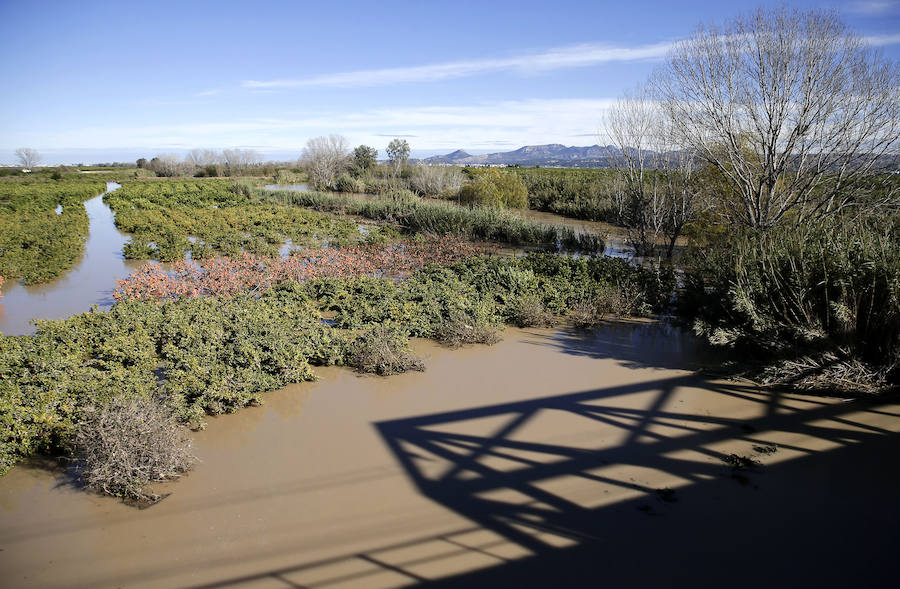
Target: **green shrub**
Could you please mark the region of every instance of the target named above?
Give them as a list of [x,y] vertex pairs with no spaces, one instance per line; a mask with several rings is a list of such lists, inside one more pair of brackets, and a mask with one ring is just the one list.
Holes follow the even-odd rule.
[[355,193],[360,193],[365,192],[366,188],[365,182],[354,177],[347,173],[339,175],[335,182],[335,188],[338,192]]
[[744,347],[776,357],[818,350],[845,350],[837,356],[853,356],[893,373],[895,380],[900,359],[900,235],[895,229],[883,228],[874,222],[834,220],[815,228],[781,227],[764,232],[747,230],[731,232],[689,258],[683,313],[695,320],[696,329],[715,343]]
[[528,208],[527,188],[516,175],[510,172],[501,172],[492,168],[476,174],[474,179],[460,188],[458,196],[459,202],[464,205],[500,208]]
[[[184,259],[188,250],[197,251],[199,257],[211,257],[216,254],[235,256],[244,252],[266,255],[277,255],[279,247],[287,238],[297,245],[316,243],[327,240],[332,243],[343,243],[361,239],[354,223],[291,207],[262,203],[250,198],[250,181],[213,180],[159,180],[151,182],[133,182],[106,196],[105,201],[115,212],[115,223],[120,230],[131,234],[131,245],[125,246],[124,255],[128,258],[173,261]],[[188,237],[198,238],[196,248],[189,242]]]

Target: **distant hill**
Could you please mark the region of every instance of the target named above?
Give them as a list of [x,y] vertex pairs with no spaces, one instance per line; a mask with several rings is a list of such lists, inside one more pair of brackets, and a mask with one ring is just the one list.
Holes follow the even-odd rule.
[[609,167],[614,163],[610,160],[619,153],[615,147],[597,145],[582,147],[556,144],[525,146],[512,151],[477,155],[472,155],[460,149],[448,154],[426,158],[422,161],[429,164],[475,165],[514,165],[533,166],[537,165],[571,167]]

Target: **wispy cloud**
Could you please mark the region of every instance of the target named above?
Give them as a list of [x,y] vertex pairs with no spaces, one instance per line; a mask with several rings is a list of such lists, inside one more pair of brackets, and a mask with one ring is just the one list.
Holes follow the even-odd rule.
[[523,54],[511,57],[468,60],[418,66],[344,72],[304,78],[271,80],[267,81],[249,80],[242,82],[243,87],[252,89],[312,87],[358,87],[387,85],[401,83],[428,82],[479,75],[502,71],[538,72],[595,65],[602,63],[659,59],[672,47],[671,42],[633,47],[618,47],[605,44],[583,44],[552,49],[539,53]]
[[900,34],[892,34],[888,35],[875,35],[863,37],[864,40],[869,44],[875,46],[880,46],[891,45],[900,43]]
[[[371,109],[349,113],[325,111],[299,116],[197,121],[179,124],[135,126],[114,124],[61,131],[51,131],[41,134],[29,132],[30,142],[37,146],[52,145],[76,148],[186,145],[199,146],[266,145],[273,149],[300,150],[308,137],[335,133],[344,134],[353,144],[364,143],[379,147],[387,142],[387,137],[415,136],[411,144],[414,149],[490,148],[500,144],[515,146],[542,143],[570,143],[575,135],[594,138],[613,99],[548,99],[497,102],[462,106],[430,106]],[[13,134],[2,139],[13,146],[26,143],[24,138]]]
[[196,97],[206,97],[216,95],[220,93],[221,93],[221,89],[211,89],[204,91],[198,92],[193,95]]
[[849,12],[874,16],[882,15],[900,9],[900,1],[894,0],[861,0],[848,3],[846,8]]

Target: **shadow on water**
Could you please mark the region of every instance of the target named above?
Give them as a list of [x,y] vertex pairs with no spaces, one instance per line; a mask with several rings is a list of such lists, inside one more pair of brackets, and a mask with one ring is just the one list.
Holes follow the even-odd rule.
[[593,329],[562,328],[548,332],[535,332],[526,340],[530,345],[547,346],[567,354],[595,359],[614,359],[622,366],[633,368],[661,368],[695,370],[706,367],[718,361],[721,353],[670,321],[617,320],[607,321]]
[[[89,233],[80,261],[65,275],[47,284],[28,286],[17,284],[5,284],[0,302],[0,332],[9,335],[33,334],[36,328],[30,323],[32,319],[62,319],[77,313],[88,311],[95,304],[105,308],[115,303],[112,294],[117,284],[115,280],[125,278],[142,262],[126,261],[121,251],[128,237],[115,227],[113,211],[104,203],[102,194],[84,202],[89,219]],[[121,185],[109,181],[106,192],[118,189]]]
[[[750,385],[709,380],[695,373],[663,377],[544,397],[378,422],[373,425],[419,494],[470,521],[472,526],[330,559],[272,570],[205,586],[221,587],[270,582],[292,587],[325,586],[542,587],[646,586],[718,586],[887,584],[894,575],[900,480],[893,460],[900,448],[893,408],[897,397],[848,402],[764,392]],[[535,345],[553,346],[566,353],[619,360],[626,366],[670,365],[681,349],[653,364],[645,356],[648,346],[661,350],[675,338],[648,325],[620,324],[598,330],[594,338],[562,330],[551,336],[533,335]],[[556,427],[542,427],[550,419]]]

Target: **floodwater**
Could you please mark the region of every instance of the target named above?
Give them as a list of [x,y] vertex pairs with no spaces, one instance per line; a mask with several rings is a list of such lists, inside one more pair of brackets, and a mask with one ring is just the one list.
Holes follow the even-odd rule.
[[[113,221],[113,213],[103,201],[103,194],[87,200],[84,204],[89,218],[89,233],[81,259],[70,271],[54,281],[39,285],[25,286],[10,280],[3,285],[3,296],[0,300],[0,332],[9,335],[33,334],[36,328],[29,323],[33,318],[44,319],[62,319],[77,313],[88,311],[93,304],[107,309],[114,301],[112,294],[117,285],[115,279],[124,279],[143,262],[126,260],[122,254],[122,248],[128,237],[116,228]],[[119,184],[107,182],[107,192],[120,188]]]
[[264,186],[265,189],[270,190],[282,190],[286,191],[309,192],[310,190],[309,184],[305,183],[299,184],[269,184]]
[[[690,371],[707,352],[674,327],[654,322],[615,322],[594,331],[508,329],[500,344],[449,350],[424,340],[413,345],[426,358],[427,371],[386,378],[358,376],[345,368],[318,369],[321,381],[291,386],[266,395],[266,405],[211,419],[207,429],[194,435],[198,466],[184,478],[155,489],[172,495],[143,511],[75,488],[64,472],[38,465],[16,467],[0,480],[0,567],[4,585],[19,587],[396,587],[426,584],[441,587],[641,586],[755,586],[881,586],[894,569],[900,475],[890,459],[900,450],[900,404],[895,400],[858,402],[761,391],[750,385],[704,378]],[[755,460],[735,469],[724,462],[733,454]]]

